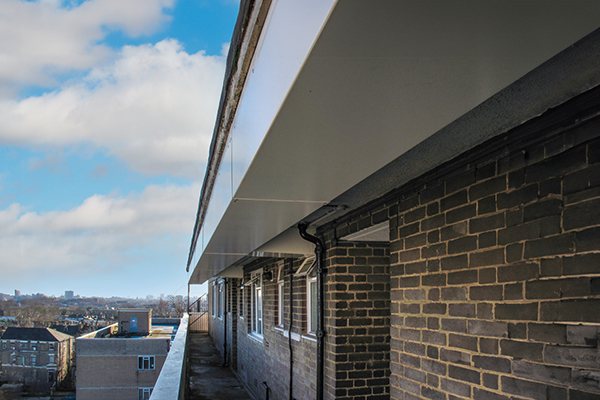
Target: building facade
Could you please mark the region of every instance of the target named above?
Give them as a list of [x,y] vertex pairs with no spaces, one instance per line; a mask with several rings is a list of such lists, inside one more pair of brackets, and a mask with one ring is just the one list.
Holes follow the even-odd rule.
[[170,324],[162,325],[151,325],[151,310],[119,310],[118,323],[83,336],[76,340],[77,379],[76,384],[76,395],[78,399],[89,400],[103,399],[144,400],[149,399],[170,348],[172,338],[175,334],[177,325]]
[[26,328],[8,327],[1,338],[1,355],[2,373],[0,380],[4,382],[22,384],[24,391],[38,393],[47,393],[64,383],[68,386],[67,380],[73,366],[74,348],[74,338],[70,336],[48,328]]
[[599,4],[577,1],[578,17],[567,2],[440,2],[344,1],[306,5],[242,1],[190,251],[191,284],[209,282],[210,332],[225,361],[256,397],[308,399],[579,400],[600,398],[600,318],[600,130],[600,24],[582,14],[600,16]]

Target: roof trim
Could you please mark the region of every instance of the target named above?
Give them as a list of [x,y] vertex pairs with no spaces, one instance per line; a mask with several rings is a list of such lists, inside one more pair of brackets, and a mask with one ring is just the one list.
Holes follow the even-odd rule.
[[[230,46],[227,59],[227,65],[217,119],[210,146],[206,172],[201,191],[197,214],[186,268],[188,273],[204,221],[219,168],[230,132],[230,127],[235,116],[238,104],[255,50],[272,0],[241,0],[240,9]],[[237,63],[241,60],[241,64]]]

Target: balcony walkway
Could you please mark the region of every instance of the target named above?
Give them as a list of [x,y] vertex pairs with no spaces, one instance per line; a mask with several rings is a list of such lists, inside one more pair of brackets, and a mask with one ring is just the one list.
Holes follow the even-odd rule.
[[222,367],[223,359],[215,347],[211,339],[207,333],[202,333],[190,332],[188,335],[187,351],[188,355],[187,366],[188,370],[189,388],[187,400],[254,400],[249,394],[230,369],[226,367]]

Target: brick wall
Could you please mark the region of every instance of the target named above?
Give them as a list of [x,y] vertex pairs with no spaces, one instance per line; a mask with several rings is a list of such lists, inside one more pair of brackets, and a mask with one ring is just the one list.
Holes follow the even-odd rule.
[[600,127],[598,93],[590,92],[484,145],[413,183],[398,195],[397,214],[391,218],[392,291],[391,395],[398,399],[566,399],[575,400],[600,398],[600,353],[598,346],[600,318]]
[[[263,280],[263,338],[258,338],[251,334],[250,316],[251,311],[250,290],[244,290],[246,308],[243,317],[238,317],[238,326],[237,339],[238,351],[237,374],[257,398],[265,398],[264,381],[270,389],[270,398],[279,399],[289,398],[289,382],[290,356],[287,330],[289,326],[289,278],[286,267],[284,291],[285,329],[279,326],[277,302],[278,294],[278,279],[271,281]],[[293,358],[293,397],[298,400],[311,400],[315,398],[316,378],[316,339],[306,333],[306,278],[296,276],[293,281],[293,325],[292,336]],[[273,272],[277,278],[278,259],[263,259],[246,266],[244,281],[250,279],[250,272],[259,268]],[[295,271],[300,265],[302,260],[293,261]],[[238,305],[242,300],[238,299]]]
[[[393,399],[586,400],[600,398],[600,116],[600,89],[592,90],[462,155],[377,200],[317,229],[326,244],[325,326],[326,330],[325,398],[362,400]],[[250,333],[250,293],[244,290],[246,308],[237,325],[237,373],[258,398],[264,397],[263,381],[271,388],[271,398],[289,398],[289,354],[287,333],[277,325],[277,280],[263,282],[264,338],[256,339]],[[295,278],[293,303],[294,399],[315,399],[316,340],[306,333],[306,279]],[[390,243],[343,243],[337,239],[385,221],[390,223]],[[244,283],[255,268],[276,272],[278,259],[261,259],[245,267]],[[286,277],[285,324],[289,325],[289,282]],[[218,322],[214,321],[213,332],[218,332]],[[303,260],[294,260],[295,270]]]
[[337,243],[334,247],[330,239],[327,244],[325,325],[327,333],[326,340],[326,399],[360,399],[381,400],[389,398],[390,312],[390,263],[388,243]]

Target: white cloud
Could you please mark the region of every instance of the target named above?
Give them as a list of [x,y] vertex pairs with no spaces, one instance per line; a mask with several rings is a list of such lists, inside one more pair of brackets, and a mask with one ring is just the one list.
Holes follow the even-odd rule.
[[67,211],[55,211],[43,213],[32,212],[15,203],[0,212],[0,276],[25,278],[38,271],[74,272],[84,275],[92,275],[108,264],[115,269],[133,262],[150,261],[161,251],[176,250],[182,263],[179,268],[184,269],[185,249],[192,230],[200,185],[180,186],[162,186],[154,185],[148,187],[140,194],[131,194],[127,196],[111,195],[95,195],[86,199],[80,206]]
[[201,165],[206,159],[217,109],[225,65],[225,56],[208,56],[201,52],[191,55],[186,53],[176,40],[164,40],[155,45],[125,46],[116,61],[107,66],[94,68],[82,79],[70,82],[61,89],[41,96],[18,100],[0,101],[0,143],[27,146],[63,146],[90,143],[125,161],[133,170],[151,175],[166,174],[193,177],[202,175]]
[[171,18],[162,11],[173,6],[175,0],[89,0],[73,7],[63,7],[61,0],[43,0],[35,1],[3,0],[0,10],[0,96],[12,94],[24,85],[54,86],[56,83],[52,77],[53,73],[87,69],[97,65],[102,60],[111,55],[112,51],[107,47],[98,43],[106,36],[108,30],[121,30],[130,36],[137,36],[151,33]]

